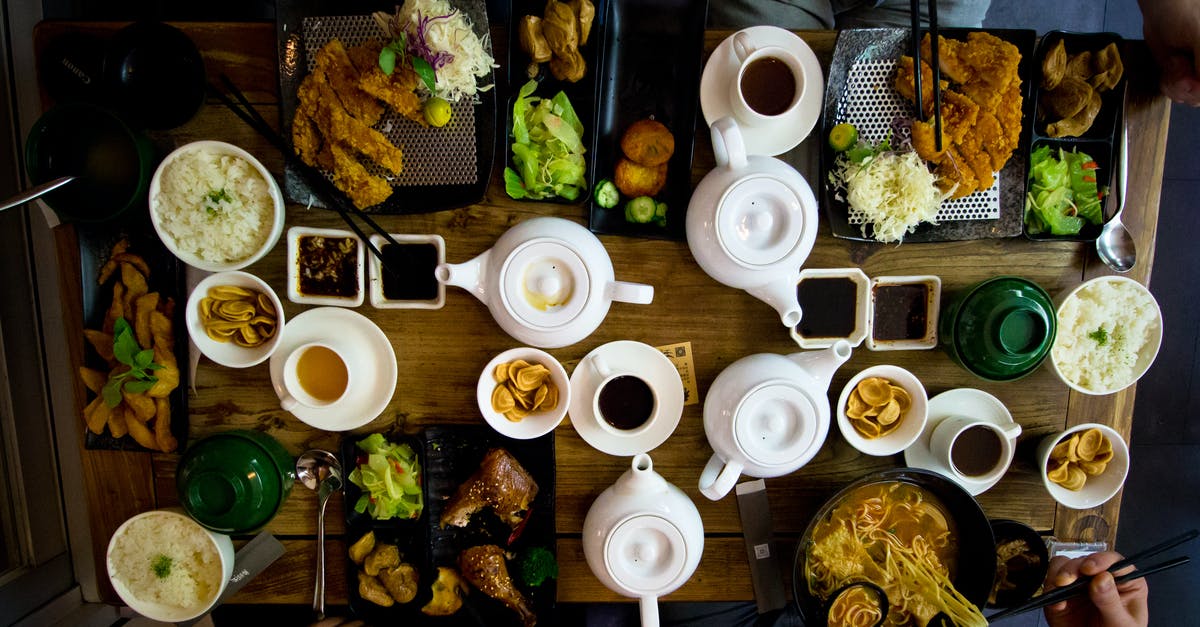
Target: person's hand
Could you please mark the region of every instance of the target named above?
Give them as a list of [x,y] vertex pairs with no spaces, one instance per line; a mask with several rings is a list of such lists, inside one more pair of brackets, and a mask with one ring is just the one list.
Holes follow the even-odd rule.
[[[1117,552],[1103,552],[1072,560],[1060,556],[1053,559],[1050,563],[1045,581],[1045,593],[1072,583],[1082,576],[1094,576],[1086,594],[1046,607],[1044,613],[1050,627],[1145,627],[1148,623],[1148,586],[1143,578],[1116,584],[1107,569],[1123,557]],[[1132,565],[1120,570],[1115,574],[1121,575],[1136,570]]]
[[1193,0],[1138,0],[1143,16],[1143,35],[1161,71],[1161,84],[1163,93],[1174,101],[1200,107],[1200,3]]

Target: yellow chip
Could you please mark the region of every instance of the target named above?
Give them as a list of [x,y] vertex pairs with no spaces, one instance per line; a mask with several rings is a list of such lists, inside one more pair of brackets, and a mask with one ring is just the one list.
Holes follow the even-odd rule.
[[553,410],[557,407],[559,395],[557,387],[548,383],[547,386],[547,395],[541,406],[543,412]]
[[499,413],[504,413],[513,409],[516,403],[513,396],[508,388],[503,385],[497,385],[494,390],[491,397],[491,403],[493,410]]
[[852,419],[851,424],[857,432],[867,439],[872,439],[878,437],[881,433],[879,425],[872,421],[864,419]]
[[541,365],[532,365],[517,371],[514,381],[517,388],[523,391],[532,391],[537,389],[549,376],[549,370]]
[[508,380],[508,363],[504,362],[497,365],[493,373],[494,380],[498,383],[502,383]]
[[531,364],[523,360],[518,359],[508,363],[508,378],[515,381],[520,370],[529,367]]
[[894,397],[884,406],[878,415],[878,421],[881,426],[888,426],[899,421],[901,414],[899,404]]
[[1101,474],[1106,470],[1108,463],[1107,461],[1100,462],[1094,461],[1081,461],[1077,464],[1085,474],[1091,476],[1096,476]]
[[846,415],[850,418],[863,418],[866,412],[870,407],[862,398],[856,387],[851,393],[847,402],[847,407],[845,411]]
[[1102,450],[1107,450],[1111,451],[1111,445],[1100,430],[1095,428],[1091,428],[1078,435],[1079,440],[1076,451],[1079,459],[1083,461],[1093,461]]
[[900,412],[906,412],[911,406],[911,397],[905,388],[894,385],[890,386],[894,401],[895,399],[899,406]]
[[533,409],[536,411],[539,410],[545,401],[548,395],[548,387],[546,383],[542,383],[534,393]]
[[866,403],[872,406],[882,406],[892,399],[891,383],[887,380],[879,377],[869,377],[860,382],[856,388]]

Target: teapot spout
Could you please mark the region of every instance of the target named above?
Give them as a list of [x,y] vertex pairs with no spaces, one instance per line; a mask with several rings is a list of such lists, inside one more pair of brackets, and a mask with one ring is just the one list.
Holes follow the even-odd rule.
[[489,302],[488,295],[482,279],[485,276],[491,251],[489,250],[471,260],[460,264],[441,263],[435,268],[435,277],[439,282],[464,289],[468,291],[485,304]]
[[745,288],[747,292],[770,305],[779,313],[782,324],[789,328],[795,327],[801,320],[802,312],[798,302],[796,290],[798,276],[790,275],[763,285]]
[[639,494],[663,492],[667,491],[665,479],[653,470],[652,460],[648,454],[642,453],[633,457],[631,463],[631,469],[624,472],[614,485],[615,491],[622,494]]
[[846,340],[839,340],[827,349],[816,351],[803,351],[792,354],[787,357],[800,366],[818,385],[820,390],[827,390],[837,369],[850,358],[852,350],[851,346]]

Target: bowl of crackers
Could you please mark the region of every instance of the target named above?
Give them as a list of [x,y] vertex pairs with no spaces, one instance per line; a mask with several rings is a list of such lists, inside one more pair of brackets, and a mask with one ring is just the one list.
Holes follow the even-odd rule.
[[189,336],[203,354],[216,363],[230,368],[245,368],[259,364],[269,359],[279,344],[284,323],[284,314],[281,301],[275,291],[262,279],[252,274],[240,271],[230,271],[213,274],[200,281],[189,297],[185,317]]
[[477,400],[481,414],[491,427],[502,435],[516,439],[530,439],[539,437],[553,431],[566,415],[570,402],[570,385],[566,370],[553,356],[541,350],[527,347],[518,347],[500,353],[483,368],[477,387]]
[[917,377],[907,370],[893,365],[876,365],[863,370],[848,381],[839,398],[837,408],[837,423],[844,438],[857,450],[872,456],[886,456],[901,452],[915,441],[924,430],[928,416],[926,390]]
[[1059,503],[1071,509],[1087,509],[1101,505],[1113,497],[1123,486],[1129,470],[1129,449],[1125,441],[1117,431],[1103,424],[1089,423],[1073,427],[1063,432],[1047,436],[1038,444],[1037,453],[1043,482],[1048,492]]

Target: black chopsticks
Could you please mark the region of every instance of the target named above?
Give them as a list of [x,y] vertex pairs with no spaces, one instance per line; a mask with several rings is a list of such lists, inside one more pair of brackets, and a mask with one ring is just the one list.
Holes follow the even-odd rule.
[[[1085,593],[1093,577],[1083,577],[1070,584],[1033,598],[1024,604],[1000,612],[988,617],[990,622],[1042,608]],[[1196,538],[1200,531],[1193,529],[1142,551],[1131,555],[1113,564],[1107,570],[1114,573],[1139,561],[1180,545]],[[1114,577],[1117,584],[1144,577],[1189,563],[1191,559],[1187,556],[1180,556],[1173,559]]]
[[396,269],[389,266],[380,250],[372,243],[367,235],[349,215],[353,214],[363,220],[372,230],[380,235],[390,244],[399,246],[395,239],[368,215],[353,204],[322,174],[299,159],[284,138],[274,130],[249,102],[241,91],[225,74],[219,76],[225,87],[238,102],[232,101],[229,96],[212,85],[208,85],[209,92],[240,118],[282,152],[286,162],[298,172],[308,185],[312,194],[324,204],[338,213],[343,220],[377,258],[384,269],[396,276],[400,276]]
[[[939,153],[943,150],[942,129],[942,117],[940,111],[941,97],[939,51],[939,32],[937,12],[937,0],[929,0],[929,30],[931,41],[930,65],[932,70],[935,128],[935,148]],[[921,28],[920,19],[920,0],[910,0],[912,27],[912,54],[914,61],[914,75],[915,101],[918,118],[923,117],[922,72],[921,68],[920,39]]]

